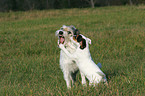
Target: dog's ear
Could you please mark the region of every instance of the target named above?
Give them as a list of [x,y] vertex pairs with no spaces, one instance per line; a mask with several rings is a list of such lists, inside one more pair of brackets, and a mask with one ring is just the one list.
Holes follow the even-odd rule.
[[86,48],[86,40],[83,38],[82,37],[80,34],[77,38],[77,42],[81,43],[80,44],[80,49],[82,49]]
[[75,36],[79,35],[80,33],[80,31],[79,30],[74,27],[76,26],[70,25],[71,29],[72,29]]
[[82,41],[82,46],[81,44],[80,49],[82,49],[86,48],[86,40],[84,39],[82,39],[81,43]]
[[74,30],[74,35],[76,36],[80,34],[80,31],[77,29]]
[[77,38],[77,42],[81,42],[83,38],[82,37],[80,34]]

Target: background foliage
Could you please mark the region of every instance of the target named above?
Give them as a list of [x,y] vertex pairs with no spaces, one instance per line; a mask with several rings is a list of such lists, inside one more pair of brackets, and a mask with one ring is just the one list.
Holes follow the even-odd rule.
[[120,5],[125,5],[127,4],[132,5],[145,4],[145,0],[0,0],[0,11],[19,11],[17,10],[22,11],[31,10],[38,9],[36,10],[48,9],[69,8],[81,8],[92,7],[94,8],[96,6],[103,6]]

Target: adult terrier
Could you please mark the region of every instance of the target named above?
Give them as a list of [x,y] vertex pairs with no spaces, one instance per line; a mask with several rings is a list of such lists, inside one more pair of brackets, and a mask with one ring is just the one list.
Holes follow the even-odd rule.
[[[62,70],[64,77],[64,78],[66,82],[67,88],[71,88],[71,80],[73,85],[74,81],[75,83],[76,74],[79,70],[79,69],[74,59],[75,58],[68,57],[68,56],[65,52],[61,50],[60,53],[60,67]],[[76,51],[77,45],[70,40],[70,36],[71,38],[75,33],[76,35],[80,33],[79,32],[74,26],[67,26],[63,25],[60,30],[57,30],[56,32],[56,36],[58,36],[58,46],[59,44],[63,44],[63,45],[68,52],[72,54],[73,53]],[[83,75],[80,71],[81,74],[82,82],[83,85],[87,83],[86,82],[84,74]]]

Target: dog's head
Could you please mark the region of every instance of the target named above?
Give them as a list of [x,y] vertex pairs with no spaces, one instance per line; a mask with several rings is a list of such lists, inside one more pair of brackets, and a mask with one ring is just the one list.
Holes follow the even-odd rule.
[[58,44],[61,44],[59,43],[64,44],[68,44],[66,43],[70,42],[70,37],[72,37],[73,36],[73,32],[70,31],[58,30],[57,29],[56,33],[55,33],[58,38]]
[[76,29],[75,27],[71,25],[69,26],[64,25],[60,28],[61,29],[56,31],[56,36],[58,36],[59,40],[58,39],[59,43],[60,43],[64,44],[70,41],[70,37],[74,36],[74,34],[77,34]]
[[61,27],[61,30],[68,31],[70,31],[72,34],[75,39],[80,33],[81,32],[72,25],[68,26],[64,25]]
[[66,43],[70,42],[70,37],[74,37],[72,38],[76,41],[78,40],[76,39],[79,35],[80,33],[81,32],[72,25],[68,26],[64,25],[59,29],[61,30],[57,30],[56,33],[55,33],[58,38],[58,44],[62,43],[63,44],[68,44]]

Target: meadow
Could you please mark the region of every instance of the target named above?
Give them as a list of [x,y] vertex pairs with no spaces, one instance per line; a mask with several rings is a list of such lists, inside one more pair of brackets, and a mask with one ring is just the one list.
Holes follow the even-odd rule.
[[[145,62],[145,5],[140,5],[138,6],[114,6],[110,7],[88,8],[76,9],[78,8],[70,9],[44,10],[36,10],[24,12],[18,12],[0,13],[0,95],[3,96],[129,96],[145,96],[145,77],[144,73],[145,67],[144,68]],[[59,29],[63,25],[73,25],[80,30],[82,34],[88,37],[92,40],[92,45],[90,45],[90,49],[91,55],[95,63],[101,62],[102,66],[102,71],[106,74],[108,81],[108,86],[101,84],[95,87],[82,87],[81,82],[80,73],[77,74],[77,79],[75,84],[71,90],[67,90],[65,82],[63,78],[63,74],[59,66],[59,54],[60,50],[57,46],[57,37],[55,37],[55,31]]]

